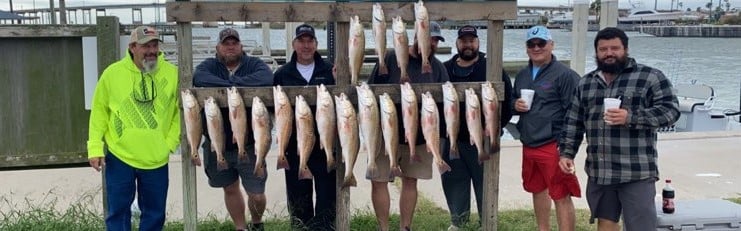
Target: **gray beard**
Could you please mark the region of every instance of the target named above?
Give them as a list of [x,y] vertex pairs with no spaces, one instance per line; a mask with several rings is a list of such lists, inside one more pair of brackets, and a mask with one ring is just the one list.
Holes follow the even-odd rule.
[[143,62],[142,63],[143,71],[146,73],[150,73],[156,69],[157,65],[157,60],[149,61],[145,59],[141,61]]

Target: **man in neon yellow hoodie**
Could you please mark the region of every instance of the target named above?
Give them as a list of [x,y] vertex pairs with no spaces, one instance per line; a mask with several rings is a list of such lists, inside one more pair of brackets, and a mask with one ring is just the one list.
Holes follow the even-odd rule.
[[89,124],[89,139],[87,143],[89,163],[95,170],[100,171],[105,166],[105,184],[108,207],[105,221],[108,230],[131,230],[131,216],[130,207],[136,194],[138,196],[138,204],[141,211],[140,230],[161,230],[164,224],[167,193],[169,180],[168,171],[168,157],[178,146],[180,139],[180,117],[178,105],[178,74],[175,66],[165,61],[159,49],[160,37],[153,27],[139,26],[132,33],[126,57],[106,68],[100,78],[95,90]]

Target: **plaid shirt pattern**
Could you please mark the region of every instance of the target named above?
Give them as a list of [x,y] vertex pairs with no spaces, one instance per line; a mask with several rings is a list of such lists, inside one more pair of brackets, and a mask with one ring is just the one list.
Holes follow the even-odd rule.
[[[587,155],[585,169],[589,177],[595,180],[597,184],[606,185],[623,183],[652,178],[658,179],[657,154],[656,146],[657,138],[657,128],[671,125],[679,118],[678,103],[670,82],[660,70],[638,64],[630,57],[626,66],[608,86],[598,74],[598,70],[592,71],[580,79],[565,120],[566,126],[559,141],[560,155],[571,159],[575,157],[585,133],[587,140]],[[603,98],[620,98],[622,102],[620,107],[628,111],[627,121],[625,125],[607,125],[603,118]]]

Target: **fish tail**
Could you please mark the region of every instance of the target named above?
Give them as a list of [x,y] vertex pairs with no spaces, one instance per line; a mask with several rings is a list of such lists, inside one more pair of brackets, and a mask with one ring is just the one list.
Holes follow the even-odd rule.
[[289,164],[285,156],[286,155],[280,154],[279,153],[279,157],[277,163],[277,169],[284,169],[288,170],[290,169]]
[[356,187],[357,185],[357,181],[354,175],[355,174],[350,174],[350,175],[345,177],[343,183],[342,187]]
[[369,165],[366,172],[367,177],[371,178],[369,179],[374,179],[378,177],[379,174],[378,171],[377,165],[374,163],[370,164]]
[[299,180],[308,179],[313,179],[313,175],[309,169],[307,168],[309,167],[306,167],[299,170]]
[[442,174],[452,170],[450,166],[445,162],[441,160],[440,159],[437,165],[438,165],[438,169],[441,175]]

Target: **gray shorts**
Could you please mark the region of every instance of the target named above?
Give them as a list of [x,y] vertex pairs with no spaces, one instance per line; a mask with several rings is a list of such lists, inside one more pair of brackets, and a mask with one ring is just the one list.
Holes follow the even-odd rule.
[[[398,152],[400,160],[399,165],[402,172],[402,176],[417,179],[432,179],[432,164],[433,160],[432,153],[428,153],[425,144],[415,146],[415,153],[420,157],[421,162],[414,162],[410,161],[410,157],[409,146],[405,144],[400,144]],[[378,177],[372,178],[366,173],[366,179],[378,182],[392,182],[394,179],[389,176],[391,176],[389,155],[385,155],[385,151],[381,150],[382,153],[379,154],[376,159]]]
[[247,193],[254,194],[263,194],[265,190],[265,185],[268,177],[266,172],[264,179],[258,178],[253,173],[255,165],[256,157],[254,153],[254,145],[247,145],[246,150],[247,154],[249,157],[249,162],[239,163],[238,160],[237,150],[224,152],[225,158],[228,164],[228,169],[220,171],[217,168],[216,153],[204,147],[203,158],[205,171],[208,178],[208,182],[211,187],[218,187],[222,188],[230,185],[240,178],[242,185]]
[[657,225],[657,218],[654,198],[656,194],[655,184],[656,180],[652,179],[641,180],[632,182],[612,185],[598,185],[592,177],[587,182],[586,196],[591,213],[590,223],[593,223],[595,218],[605,219],[618,222],[622,212],[624,226],[624,230],[654,230]]

